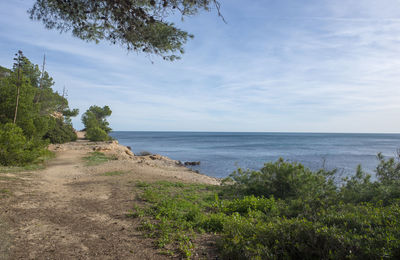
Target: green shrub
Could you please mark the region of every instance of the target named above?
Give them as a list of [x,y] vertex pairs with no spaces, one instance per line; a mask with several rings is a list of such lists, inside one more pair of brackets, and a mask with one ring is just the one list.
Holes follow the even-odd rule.
[[27,140],[23,133],[22,129],[16,125],[11,123],[8,123],[0,127],[0,164],[5,166],[16,165],[24,165],[28,163],[32,162],[39,158],[43,152],[43,148],[44,144],[42,141],[33,139]]
[[[298,163],[293,163],[285,162],[282,158],[275,162],[266,163],[260,171],[244,171],[239,169],[230,175],[227,183],[227,189],[240,196],[246,195],[263,196],[265,197],[274,196],[275,198],[284,199],[304,197],[322,198],[327,197],[335,193],[336,187],[330,178],[336,171],[326,171],[322,170],[314,172]],[[229,181],[233,181],[233,184]]]
[[59,119],[52,119],[50,126],[48,131],[44,137],[45,138],[49,139],[51,143],[64,143],[68,142],[75,141],[77,140],[77,136],[75,131],[71,125],[69,124],[64,123],[63,120]]
[[276,214],[278,206],[274,198],[272,197],[270,198],[256,197],[253,195],[249,196],[245,196],[244,198],[240,199],[227,200],[223,200],[218,203],[218,207],[220,211],[226,214],[230,215],[234,213],[238,213],[242,215],[248,215],[252,211],[260,211],[266,214]]
[[371,182],[371,175],[365,173],[359,164],[355,175],[348,178],[343,179],[344,184],[341,188],[341,192],[340,193],[341,197],[344,202],[358,203],[363,202],[370,202],[376,200],[380,198],[379,191],[379,183]]
[[[230,196],[236,193],[241,199],[231,199],[218,209],[228,215],[221,234],[220,249],[224,257],[230,259],[389,259],[398,259],[400,255],[400,192],[398,178],[400,166],[393,158],[386,160],[378,154],[379,163],[377,170],[378,181],[371,182],[371,176],[365,173],[359,166],[354,176],[344,179],[343,185],[340,189],[336,188],[329,177],[331,173],[322,171],[312,172],[298,164],[289,164],[280,159],[275,163],[268,163],[259,171],[239,171],[231,175],[231,179],[224,184],[224,191]],[[264,210],[259,206],[261,201],[266,200],[262,196],[275,196],[282,199],[273,204],[272,211]],[[257,195],[248,197],[251,194]]]
[[380,152],[377,156],[377,158],[379,161],[379,165],[378,165],[376,170],[376,174],[381,183],[390,183],[398,181],[400,181],[400,154],[398,154],[396,159],[394,158],[390,158],[386,161],[384,157]]
[[91,141],[105,141],[110,140],[110,138],[106,132],[102,129],[99,127],[95,127],[87,129],[86,134],[86,138]]
[[164,248],[173,244],[179,244],[179,252],[187,257],[191,255],[193,246],[192,242],[196,233],[207,232],[217,234],[218,246],[222,258],[229,259],[400,259],[400,191],[397,176],[398,162],[381,158],[377,171],[378,181],[372,182],[370,177],[359,166],[355,175],[344,180],[340,188],[335,186],[331,178],[332,172],[321,171],[313,172],[300,164],[285,162],[281,159],[274,163],[268,163],[259,171],[243,171],[239,169],[226,180],[223,186],[217,187],[165,182],[151,183],[140,183],[136,186],[144,191],[140,196],[144,207],[137,207],[132,215],[143,217],[142,228],[151,237],[157,239],[157,246]]
[[151,221],[146,220],[142,222],[142,230],[145,230],[148,235],[156,239],[156,243],[159,248],[165,248],[172,245],[177,245],[177,252],[186,257],[190,257],[193,246],[192,241],[196,232],[200,232],[204,231],[213,232],[221,231],[224,223],[224,214],[214,213],[210,212],[206,213],[208,210],[214,207],[215,197],[214,187],[205,185],[176,183],[161,181],[154,183],[139,183],[135,186],[144,190],[140,197],[142,201],[146,202],[147,207],[141,209],[136,207],[132,215],[136,216],[144,214],[153,218]]
[[394,201],[400,198],[400,182],[399,178],[400,174],[400,163],[393,158],[386,159],[380,154],[378,154],[379,163],[376,169],[377,181],[373,182],[371,180],[371,176],[363,172],[360,165],[358,166],[356,174],[349,178],[344,179],[344,184],[341,188],[340,196],[343,201],[352,203],[371,202],[377,203],[378,202],[382,202],[386,205],[390,205]]
[[221,232],[223,231],[227,216],[223,213],[214,213],[210,214],[206,214],[201,216],[202,217],[197,226],[198,228],[203,230],[207,232]]
[[339,205],[320,211],[317,219],[274,217],[267,220],[259,218],[256,214],[251,217],[234,214],[227,218],[219,245],[223,256],[228,259],[384,259],[398,259],[400,255],[400,205],[393,205],[386,207],[371,205]]

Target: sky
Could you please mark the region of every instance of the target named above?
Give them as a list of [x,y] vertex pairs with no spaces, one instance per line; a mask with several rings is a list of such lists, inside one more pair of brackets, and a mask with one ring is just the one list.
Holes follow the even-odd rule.
[[[114,130],[138,131],[208,131],[249,132],[321,132],[398,133],[400,128],[400,0],[251,0],[221,0],[221,11],[227,23],[220,19],[215,10],[177,21],[177,25],[196,36],[185,45],[185,53],[181,60],[172,62],[134,52],[128,53],[124,48],[104,42],[98,44],[85,42],[66,33],[45,29],[40,22],[30,20],[26,11],[33,5],[33,0],[0,0],[0,66],[12,67],[14,54],[20,49],[34,64],[42,64],[42,55],[46,54],[46,69],[56,82],[54,88],[59,91],[67,88],[70,107],[80,109],[81,114],[92,105],[109,105],[113,112],[108,121]],[[75,128],[82,129],[80,115],[72,120]]]

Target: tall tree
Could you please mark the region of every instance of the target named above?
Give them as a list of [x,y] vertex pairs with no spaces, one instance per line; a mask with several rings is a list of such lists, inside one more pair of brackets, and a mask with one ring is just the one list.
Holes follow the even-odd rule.
[[14,59],[15,61],[14,66],[16,67],[17,71],[17,80],[16,84],[17,90],[16,101],[14,117],[13,122],[15,125],[16,121],[18,112],[19,100],[20,96],[21,78],[21,69],[23,65],[24,59],[25,58],[21,50],[19,50]]
[[[71,124],[70,117],[77,115],[78,110],[69,110],[68,100],[52,89],[54,81],[45,70],[41,72],[38,65],[33,64],[24,56],[22,52],[18,52],[15,59],[15,63],[12,69],[5,76],[0,78],[0,124],[13,123],[17,125],[23,130],[24,134],[27,138],[42,138],[46,133],[49,128],[49,122],[56,118],[60,118],[66,124]],[[68,116],[63,117],[64,111]]]
[[97,42],[101,40],[106,40],[114,44],[120,44],[130,50],[152,54],[160,55],[166,60],[174,60],[179,58],[184,51],[183,46],[192,35],[176,27],[173,23],[166,21],[166,19],[178,13],[183,17],[190,16],[195,14],[202,10],[205,11],[215,8],[220,16],[220,5],[218,0],[37,0],[29,11],[31,19],[42,21],[47,29],[56,29],[62,32],[72,31],[73,35],[84,40]]

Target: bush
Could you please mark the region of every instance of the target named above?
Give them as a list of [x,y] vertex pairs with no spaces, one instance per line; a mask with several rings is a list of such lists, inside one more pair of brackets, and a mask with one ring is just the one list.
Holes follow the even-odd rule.
[[228,259],[384,259],[398,259],[400,255],[400,206],[396,205],[385,207],[368,204],[359,206],[351,205],[344,205],[334,206],[319,212],[317,219],[277,217],[262,219],[255,214],[251,217],[234,214],[226,220],[221,240],[219,244],[223,256]]
[[77,136],[75,131],[72,126],[63,122],[62,120],[58,119],[54,119],[51,123],[50,128],[44,137],[45,138],[49,139],[51,143],[64,143],[68,142],[75,141],[77,140]]
[[102,129],[99,127],[95,127],[87,129],[86,134],[86,138],[91,141],[105,141],[110,140],[110,138],[106,132]]
[[16,125],[11,123],[8,123],[0,127],[0,164],[5,166],[14,165],[24,165],[28,163],[32,162],[36,159],[42,154],[43,150],[44,142],[37,140],[27,140],[23,133],[22,129]]
[[260,171],[245,171],[239,170],[231,175],[221,187],[202,186],[190,184],[161,182],[149,184],[140,183],[136,186],[143,190],[141,197],[142,207],[137,207],[133,215],[137,217],[145,217],[141,227],[157,240],[158,246],[163,247],[184,241],[184,247],[180,246],[179,251],[189,257],[192,249],[191,243],[196,233],[207,232],[217,234],[219,251],[224,259],[400,259],[400,193],[398,175],[399,163],[391,159],[387,160],[381,157],[377,170],[378,181],[372,182],[370,177],[359,166],[355,175],[344,180],[343,186],[339,188],[334,185],[331,176],[334,172],[318,171],[314,172],[300,164],[286,162],[281,159],[273,163],[266,163]]
[[314,172],[298,163],[293,163],[285,162],[282,158],[275,162],[266,163],[260,171],[244,171],[239,169],[229,176],[227,188],[240,196],[247,195],[262,196],[266,197],[273,196],[276,198],[284,199],[305,197],[321,198],[329,196],[335,193],[336,187],[333,182],[329,177],[334,175],[335,171],[326,171],[322,170]]
[[270,198],[256,197],[254,195],[250,196],[246,196],[242,199],[226,200],[219,202],[218,207],[220,211],[226,214],[230,215],[234,213],[238,213],[242,215],[248,215],[252,211],[260,211],[265,214],[276,214],[277,210],[277,203],[273,197]]
[[379,164],[377,167],[376,172],[377,176],[380,181],[381,182],[385,184],[391,184],[395,182],[399,182],[400,180],[400,154],[399,152],[395,161],[395,158],[390,158],[386,161],[384,157],[380,152],[377,156],[378,161],[379,159]]
[[353,203],[370,202],[380,197],[378,194],[379,193],[378,188],[378,183],[371,182],[371,175],[365,173],[359,164],[355,175],[348,178],[343,179],[344,185],[342,186],[340,194],[343,201],[346,202]]
[[350,178],[344,179],[345,183],[342,187],[340,193],[341,199],[345,202],[353,203],[370,202],[379,203],[377,202],[382,202],[386,205],[390,205],[394,201],[400,198],[400,182],[399,178],[400,174],[400,163],[395,161],[394,158],[390,158],[386,161],[381,154],[378,154],[379,163],[376,170],[378,180],[374,182],[371,181],[371,176],[363,172],[359,165],[355,175]]
[[160,248],[167,248],[176,244],[180,245],[175,249],[187,258],[191,257],[192,241],[195,236],[196,231],[203,231],[214,232],[222,230],[225,215],[217,213],[204,214],[211,207],[215,201],[214,187],[206,185],[196,184],[188,184],[160,181],[155,183],[138,183],[136,186],[144,191],[139,198],[149,206],[144,208],[136,207],[135,211],[132,216],[148,215],[157,221],[141,221],[142,230],[148,231],[149,236],[157,239],[157,246]]

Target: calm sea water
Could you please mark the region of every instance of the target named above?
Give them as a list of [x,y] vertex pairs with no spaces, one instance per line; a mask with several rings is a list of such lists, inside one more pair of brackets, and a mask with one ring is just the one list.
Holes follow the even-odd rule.
[[193,169],[198,170],[202,173],[216,177],[226,177],[239,167],[246,169],[260,169],[265,162],[274,161],[281,157],[288,160],[300,162],[313,169],[318,169],[324,166],[328,169],[338,168],[338,175],[342,176],[354,173],[357,166],[360,163],[367,172],[372,173],[377,164],[376,155],[380,151],[386,156],[394,156],[400,147],[400,134],[336,134],[302,133],[237,133],[193,132],[125,132],[117,131],[110,134],[124,145],[131,146],[133,152],[147,151],[167,156],[173,159],[183,161],[201,161],[200,166],[194,166]]

